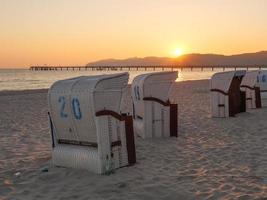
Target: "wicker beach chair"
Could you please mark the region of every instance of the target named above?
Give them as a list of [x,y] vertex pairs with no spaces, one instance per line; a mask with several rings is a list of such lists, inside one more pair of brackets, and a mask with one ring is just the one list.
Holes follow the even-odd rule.
[[84,76],[55,82],[51,87],[48,94],[49,113],[51,128],[53,146],[52,151],[52,161],[55,166],[59,166],[82,169],[86,169],[93,172],[101,174],[108,173],[112,170],[120,167],[135,164],[135,149],[132,122],[132,117],[120,113],[120,107],[122,95],[127,85],[129,76],[127,72],[118,74],[93,76]]
[[135,77],[132,83],[132,92],[133,107],[134,129],[135,133],[143,138],[162,137],[168,137],[173,136],[177,137],[177,104],[170,103],[169,97],[171,89],[174,83],[177,78],[177,72],[159,72],[153,73],[143,74]]
[[246,92],[246,96],[247,108],[257,108],[266,107],[267,105],[267,70],[255,70],[253,71],[247,71],[247,72],[242,81],[241,86],[241,90]]
[[260,96],[261,106],[263,107],[267,107],[267,70],[260,70],[257,78],[257,82],[256,87],[259,87],[260,89]]
[[215,117],[227,117],[231,116],[232,117],[236,115],[238,113],[247,111],[246,110],[246,101],[245,92],[240,91],[240,86],[242,79],[246,73],[246,71],[240,70],[241,71],[236,71],[220,72],[213,75],[211,79],[211,102],[212,116]]
[[254,70],[256,71],[247,71],[245,75],[242,80],[240,87],[242,92],[243,90],[246,94],[246,108],[248,109],[259,108],[263,107],[261,105],[261,95],[260,88],[258,85],[260,71],[258,70]]

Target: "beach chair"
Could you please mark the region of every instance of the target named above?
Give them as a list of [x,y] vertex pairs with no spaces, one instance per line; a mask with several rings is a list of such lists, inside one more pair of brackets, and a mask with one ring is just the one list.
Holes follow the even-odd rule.
[[267,70],[260,70],[257,78],[257,82],[256,86],[260,88],[261,107],[267,107]]
[[246,108],[249,109],[257,108],[261,108],[261,95],[260,88],[258,84],[260,71],[258,70],[254,70],[256,71],[247,71],[245,75],[242,80],[240,87],[242,92],[243,90],[246,94]]
[[60,166],[81,169],[85,169],[100,174],[108,173],[117,168],[134,164],[136,161],[132,117],[125,114],[120,114],[120,106],[123,93],[127,85],[129,76],[128,73],[120,73],[120,74],[89,76],[83,76],[71,79],[63,80],[55,82],[51,87],[48,93],[48,97],[49,113],[53,145],[52,152],[52,161],[55,166]]
[[134,78],[131,89],[133,103],[133,107],[134,129],[135,133],[143,138],[164,137],[168,137],[173,136],[177,137],[177,111],[177,104],[171,103],[169,99],[170,92],[172,87],[174,83],[177,78],[178,72],[159,72],[155,73],[142,74]]
[[212,116],[215,117],[232,117],[236,115],[238,113],[245,112],[246,110],[246,101],[245,92],[244,92],[240,90],[240,86],[242,79],[245,75],[247,71],[239,70],[241,71],[236,71],[220,72],[213,75],[211,79],[211,100]]

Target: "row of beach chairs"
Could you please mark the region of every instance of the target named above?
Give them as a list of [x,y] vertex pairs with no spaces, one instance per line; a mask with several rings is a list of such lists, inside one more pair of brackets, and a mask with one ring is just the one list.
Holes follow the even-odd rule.
[[[52,136],[52,160],[54,165],[73,168],[84,169],[100,174],[104,174],[121,167],[132,165],[136,163],[135,142],[135,136],[137,135],[143,138],[164,137],[168,137],[172,136],[177,137],[178,133],[178,108],[176,103],[170,101],[170,96],[174,83],[178,76],[178,72],[158,72],[139,75],[133,81],[131,86],[132,108],[132,116],[128,113],[123,113],[121,107],[122,98],[128,84],[129,73],[122,73],[109,75],[85,76],[55,82],[51,87],[48,94],[49,114],[50,124]],[[211,79],[211,105],[213,117],[227,117],[234,116],[238,113],[247,111],[245,109],[258,108],[267,106],[267,71],[242,71],[236,71],[222,72],[214,74]]]
[[244,112],[248,109],[251,109],[265,107],[267,106],[267,70],[260,70],[250,71],[241,70],[237,71],[221,72],[213,75],[211,79],[211,99],[212,117],[232,117],[239,113]]
[[121,104],[122,98],[128,84],[129,74],[127,73],[114,74],[110,75],[84,76],[55,82],[51,87],[48,93],[49,115],[52,138],[52,161],[55,166],[60,166],[73,168],[84,169],[100,174],[110,173],[113,170],[125,166],[132,165],[136,162],[135,143],[135,135],[145,138],[177,136],[177,104],[171,103],[169,97],[173,84],[177,78],[178,72],[159,72],[139,75],[133,80],[131,88],[131,93],[133,105],[133,117],[128,113],[122,113],[121,108]]

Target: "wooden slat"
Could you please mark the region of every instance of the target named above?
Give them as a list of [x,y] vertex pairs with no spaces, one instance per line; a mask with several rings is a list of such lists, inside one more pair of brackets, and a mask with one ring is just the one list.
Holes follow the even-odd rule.
[[136,162],[136,157],[135,142],[134,138],[133,121],[132,116],[125,116],[125,123],[126,141],[127,150],[128,160],[128,164],[131,165],[135,164]]
[[256,107],[257,108],[261,108],[262,106],[261,98],[261,94],[260,87],[255,87],[255,95],[256,103],[255,101]]
[[[67,144],[74,145],[85,146],[97,148],[98,146],[98,144],[93,142],[82,141],[70,140],[63,139],[59,139],[58,142],[60,144]],[[117,141],[115,141],[111,143],[111,147],[120,146],[121,146],[121,141],[119,140]]]
[[224,90],[216,89],[215,88],[210,90],[212,92],[217,92],[221,93],[225,95],[229,95],[228,92],[222,91]]
[[124,116],[123,116],[120,114],[114,111],[110,110],[102,110],[95,113],[96,116],[111,116],[115,118],[120,121],[123,121],[124,120]]
[[173,137],[178,137],[178,105],[176,104],[170,104],[170,136]]
[[246,85],[241,85],[240,88],[247,88],[253,90],[255,90],[255,87],[253,87]]
[[170,103],[168,99],[165,103],[163,100],[162,100],[155,97],[144,97],[143,100],[146,101],[153,101],[163,105],[164,106],[170,106]]
[[98,146],[98,144],[93,142],[82,141],[70,140],[63,139],[59,139],[58,142],[60,144],[68,144],[72,145],[87,146],[97,148]]

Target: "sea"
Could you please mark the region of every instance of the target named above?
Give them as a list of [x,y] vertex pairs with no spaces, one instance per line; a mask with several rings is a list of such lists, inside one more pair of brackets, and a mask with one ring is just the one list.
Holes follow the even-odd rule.
[[[140,74],[155,72],[153,71],[144,71],[133,69],[130,71],[95,71],[82,69],[80,70],[73,70],[51,71],[34,71],[27,69],[0,69],[0,91],[21,90],[38,89],[42,89],[49,88],[55,81],[60,80],[81,76],[85,76],[105,74],[118,73],[125,72],[129,72],[129,83],[131,83],[134,77]],[[210,79],[213,74],[217,72],[222,71],[222,69],[217,69],[213,71],[209,69],[202,71],[199,69],[194,69],[192,72],[190,69],[178,70],[178,77],[177,81],[195,80]],[[165,69],[166,72],[168,69]]]

